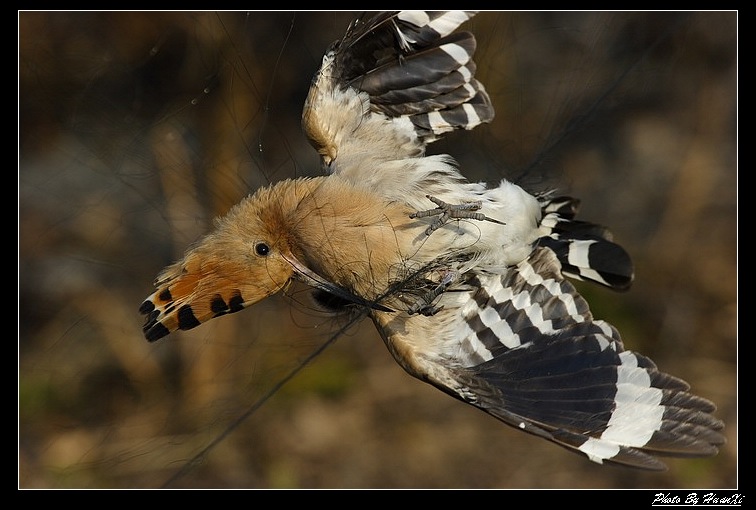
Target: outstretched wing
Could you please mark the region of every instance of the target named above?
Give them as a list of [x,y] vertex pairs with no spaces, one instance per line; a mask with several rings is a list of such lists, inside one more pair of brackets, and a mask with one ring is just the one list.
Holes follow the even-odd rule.
[[427,12],[423,11],[394,11],[378,13],[367,19],[360,18],[351,24],[344,37],[334,43],[325,54],[320,68],[314,77],[303,112],[303,129],[331,172],[342,170],[360,171],[360,166],[356,164],[333,166],[341,158],[397,158],[422,156],[425,146],[443,133],[457,129],[470,129],[493,118],[494,111],[483,85],[474,78],[476,68],[472,58],[477,44],[472,33],[454,31],[476,13],[468,11]]
[[[691,394],[686,382],[659,371],[652,361],[641,355],[624,349],[617,329],[602,321],[594,320],[586,302],[563,276],[557,256],[547,248],[537,248],[529,258],[504,274],[477,273],[455,292],[452,288],[441,298],[463,304],[442,308],[437,314],[419,322],[417,317],[405,320],[376,312],[374,319],[390,350],[409,373],[521,430],[536,435],[584,455],[597,463],[609,462],[657,471],[666,468],[654,455],[695,456],[714,454],[723,442],[723,423],[712,416],[715,406],[709,401]],[[426,335],[437,335],[428,341]]]

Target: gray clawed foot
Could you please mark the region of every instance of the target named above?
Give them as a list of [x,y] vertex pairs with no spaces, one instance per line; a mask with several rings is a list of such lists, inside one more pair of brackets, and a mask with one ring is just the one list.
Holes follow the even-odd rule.
[[410,218],[421,218],[433,216],[439,216],[428,227],[425,232],[427,237],[436,230],[445,224],[451,219],[472,219],[480,221],[489,221],[501,224],[504,224],[497,220],[488,217],[481,213],[477,212],[483,206],[481,201],[458,204],[450,204],[430,195],[425,196],[438,206],[434,209],[420,211],[410,214]]
[[434,306],[433,301],[447,289],[452,283],[458,279],[459,275],[458,271],[449,270],[445,274],[437,286],[420,298],[408,308],[408,314],[413,315],[418,313],[427,316],[432,316],[442,310],[444,306]]

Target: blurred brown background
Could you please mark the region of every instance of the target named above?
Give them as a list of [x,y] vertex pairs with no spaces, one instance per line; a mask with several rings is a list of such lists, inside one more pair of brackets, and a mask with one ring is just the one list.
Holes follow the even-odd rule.
[[[430,149],[454,154],[472,179],[512,178],[535,190],[555,186],[583,199],[582,218],[606,224],[637,261],[636,285],[624,295],[582,285],[595,313],[619,327],[627,347],[650,356],[664,370],[690,381],[695,392],[716,402],[729,440],[718,456],[706,459],[670,459],[668,472],[648,473],[596,465],[549,443],[516,431],[406,375],[392,359],[368,321],[338,332],[345,323],[316,312],[300,289],[152,345],[143,340],[138,305],[151,292],[153,278],[234,203],[258,186],[288,177],[319,174],[316,158],[300,131],[299,118],[306,91],[327,45],[343,34],[354,13],[193,12],[19,13],[19,487],[24,488],[232,488],[738,488],[736,238],[737,13],[482,13],[466,25],[478,37],[478,74],[492,95],[498,114],[492,125],[453,135]],[[333,337],[337,340],[262,405],[255,404],[312,352]]]

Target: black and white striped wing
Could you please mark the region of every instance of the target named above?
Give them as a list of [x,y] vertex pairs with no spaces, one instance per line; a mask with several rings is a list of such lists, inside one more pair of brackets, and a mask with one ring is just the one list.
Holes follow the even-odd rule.
[[[474,77],[476,69],[473,57],[477,43],[471,32],[455,32],[457,28],[476,13],[469,11],[392,11],[377,13],[366,19],[360,18],[353,22],[343,38],[333,43],[324,56],[321,66],[314,77],[303,112],[303,128],[311,143],[319,152],[327,166],[344,154],[353,155],[372,150],[375,157],[389,156],[393,159],[421,156],[426,145],[444,133],[458,129],[470,129],[493,118],[494,109],[482,84]],[[381,152],[375,141],[380,137],[395,140],[392,151]],[[374,123],[363,124],[363,118],[377,116]]]
[[[454,345],[432,355],[426,351],[404,366],[417,377],[519,429],[554,442],[600,463],[613,463],[654,470],[666,468],[656,455],[687,456],[713,455],[724,441],[721,431],[723,423],[712,416],[715,406],[707,400],[690,393],[686,382],[659,371],[652,361],[642,355],[625,350],[617,330],[607,323],[593,318],[586,302],[562,275],[560,264],[554,253],[547,248],[537,248],[531,257],[506,274],[479,274],[471,282],[470,300],[450,318],[443,309],[431,319],[451,322],[458,335],[453,341]],[[400,338],[408,324],[382,323],[384,337],[396,352],[409,352],[405,347],[422,340]]]

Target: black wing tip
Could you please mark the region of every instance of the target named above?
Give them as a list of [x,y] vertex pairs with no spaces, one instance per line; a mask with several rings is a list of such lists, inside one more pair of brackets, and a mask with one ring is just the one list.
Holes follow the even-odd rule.
[[[369,93],[372,108],[390,117],[410,117],[420,137],[429,143],[435,140],[440,134],[457,129],[469,129],[493,119],[493,107],[483,86],[474,78],[475,66],[473,59],[476,43],[474,35],[468,31],[458,31],[459,26],[474,16],[475,11],[394,11],[378,13],[364,22],[359,18],[351,25],[345,37],[329,50],[336,59],[331,75],[343,84]],[[426,119],[427,115],[434,115],[434,121]]]

